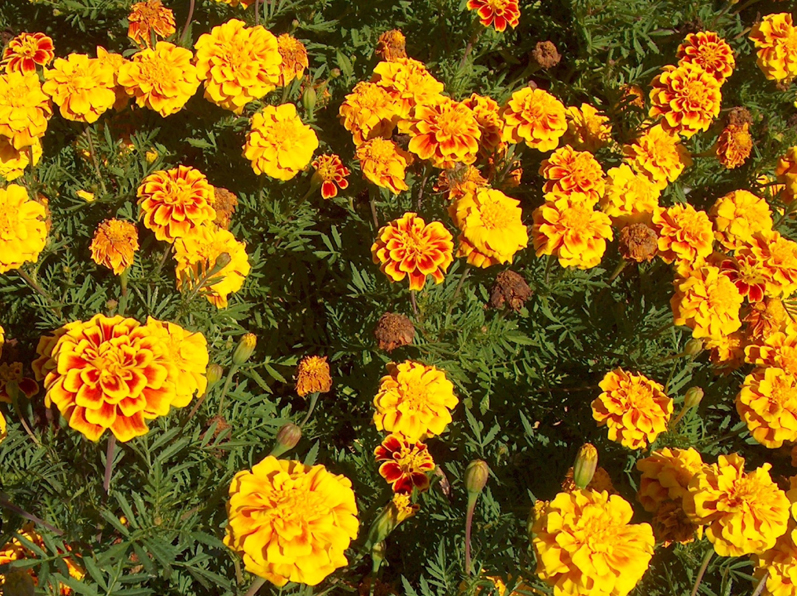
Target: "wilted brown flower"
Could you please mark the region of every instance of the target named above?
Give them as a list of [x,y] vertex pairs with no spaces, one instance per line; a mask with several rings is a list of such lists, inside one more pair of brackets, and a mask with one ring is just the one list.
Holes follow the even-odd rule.
[[400,30],[394,29],[381,34],[378,40],[376,52],[379,55],[386,61],[391,62],[401,59],[407,58],[406,49],[406,38]]
[[727,116],[727,124],[730,125],[741,126],[745,124],[749,125],[753,123],[752,115],[748,109],[743,107],[734,107],[729,112]]
[[619,251],[622,257],[627,260],[633,260],[639,263],[652,260],[658,252],[658,237],[655,231],[643,223],[635,223],[624,227],[620,232],[619,237]]
[[389,352],[397,348],[411,344],[415,335],[415,329],[413,323],[404,315],[389,312],[385,312],[380,318],[375,329],[374,334],[380,349]]
[[330,374],[330,368],[326,357],[313,356],[309,356],[302,359],[299,364],[296,375],[296,391],[302,398],[311,393],[326,393],[331,390],[332,382]]
[[489,305],[494,308],[499,309],[507,306],[516,312],[520,311],[526,301],[530,298],[533,293],[524,278],[515,272],[510,270],[506,270],[499,273],[496,277],[491,293]]
[[550,41],[542,41],[537,43],[534,49],[531,53],[531,57],[538,65],[544,69],[549,69],[557,65],[560,61],[561,57],[555,45]]
[[224,229],[229,229],[231,219],[235,212],[238,202],[236,195],[228,190],[220,187],[214,187],[214,197],[211,203],[216,213],[215,224]]
[[665,548],[674,543],[686,544],[694,541],[695,537],[702,538],[702,526],[692,524],[681,506],[680,502],[665,501],[657,511],[653,519],[654,534],[657,540],[662,542]]
[[[586,488],[592,490],[600,492],[605,491],[610,494],[619,494],[613,485],[611,478],[606,470],[599,466],[596,469],[592,479],[589,483]],[[577,489],[574,479],[574,467],[569,468],[561,485],[562,491],[567,492],[571,492]]]

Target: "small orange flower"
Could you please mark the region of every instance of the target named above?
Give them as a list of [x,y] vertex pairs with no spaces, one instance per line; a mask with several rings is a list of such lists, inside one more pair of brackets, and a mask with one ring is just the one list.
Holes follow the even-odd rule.
[[714,221],[717,239],[727,249],[734,250],[750,242],[756,232],[771,232],[773,223],[769,206],[765,200],[745,190],[738,190],[730,193],[718,199],[711,208],[710,214]]
[[600,165],[591,153],[584,151],[576,151],[567,144],[553,152],[548,159],[542,161],[538,172],[547,180],[542,191],[548,193],[545,200],[552,201],[562,198],[566,198],[572,203],[582,202],[591,207],[595,205],[604,193],[605,187],[604,175]]
[[398,114],[392,98],[386,89],[374,83],[360,82],[354,88],[350,94],[346,96],[340,107],[339,113],[342,124],[352,135],[355,145],[359,145],[367,140],[377,137],[387,137],[391,135],[396,125]]
[[374,262],[379,263],[382,271],[393,281],[399,282],[408,276],[411,290],[420,291],[424,287],[427,275],[431,275],[437,284],[442,283],[446,272],[453,261],[453,238],[450,232],[439,222],[426,223],[414,213],[407,213],[401,218],[393,221],[380,229],[376,242],[372,245],[371,250]]
[[109,219],[102,222],[96,231],[90,247],[92,258],[96,263],[112,269],[115,274],[119,275],[133,263],[135,252],[139,249],[137,229],[133,223],[116,219]]
[[698,259],[707,257],[712,253],[714,237],[713,227],[707,213],[703,211],[696,211],[690,204],[677,204],[667,208],[657,208],[652,219],[653,226],[659,237],[658,245],[661,258],[667,263],[672,263],[675,259],[692,263]]
[[726,169],[734,169],[743,165],[750,155],[753,145],[752,137],[749,131],[749,123],[744,123],[740,125],[730,124],[720,133],[717,143],[716,153],[719,161]]
[[486,27],[493,26],[498,32],[504,32],[508,25],[515,29],[519,23],[520,11],[517,0],[468,0],[467,7],[469,10],[476,11],[482,25]]
[[756,339],[749,345],[745,347],[745,361],[760,367],[781,369],[791,375],[797,375],[797,329],[791,324],[783,331],[777,331],[765,338]]
[[678,49],[677,55],[680,60],[679,65],[689,63],[698,65],[709,74],[713,76],[722,84],[732,74],[735,64],[733,52],[730,47],[716,32],[706,31],[688,34]]
[[506,145],[502,140],[503,127],[504,123],[500,115],[500,106],[491,98],[473,93],[470,98],[463,100],[463,104],[473,110],[478,125],[481,132],[481,149],[483,154],[489,155],[497,151],[502,152]]
[[606,241],[612,239],[611,220],[605,213],[594,210],[588,203],[582,202],[571,203],[567,198],[561,198],[555,201],[548,201],[534,211],[533,215],[534,223],[532,233],[536,256],[555,255],[562,267],[575,267],[581,269],[589,269],[599,264],[606,249]]
[[380,474],[391,486],[395,493],[411,493],[415,488],[420,492],[428,491],[430,485],[428,473],[434,470],[435,464],[425,444],[418,442],[413,443],[409,441],[401,434],[391,434],[383,440],[382,444],[376,448],[374,454],[377,462],[383,462],[378,470]]
[[675,325],[685,325],[692,328],[694,338],[716,337],[731,334],[741,327],[739,313],[743,298],[732,282],[714,266],[705,266],[692,269],[688,276],[675,279],[676,292],[671,299]]
[[745,378],[744,384],[736,399],[737,411],[755,440],[771,449],[782,447],[784,441],[797,442],[797,377],[780,368],[767,367],[758,369]]
[[648,114],[653,118],[662,117],[662,125],[666,130],[676,132],[685,137],[690,137],[699,131],[707,130],[714,118],[719,115],[721,98],[720,84],[715,77],[705,71],[698,64],[684,63],[677,67],[665,66],[662,73],[653,80],[650,95],[652,106]]
[[677,179],[684,169],[693,163],[687,150],[679,141],[678,137],[665,131],[661,125],[655,125],[632,143],[623,147],[623,152],[629,165],[638,173],[646,176],[654,182],[659,189],[664,189],[668,183]]
[[658,201],[661,192],[653,182],[645,176],[634,172],[628,164],[623,164],[618,167],[608,169],[605,193],[600,200],[601,208],[612,220],[613,225],[619,228],[635,223],[643,223],[649,226],[654,212],[659,206]]
[[757,49],[757,63],[765,75],[767,79],[779,81],[789,81],[797,75],[797,29],[793,26],[792,14],[786,12],[766,15],[760,22],[754,25],[749,37]]
[[412,161],[412,156],[391,141],[377,137],[363,143],[357,148],[356,155],[360,163],[363,175],[370,181],[380,187],[387,188],[396,194],[409,189],[405,181],[406,168]]
[[416,105],[410,120],[400,123],[400,129],[410,135],[409,150],[424,160],[430,160],[434,166],[443,169],[453,167],[456,162],[471,164],[476,160],[481,132],[473,111],[463,103],[454,101],[448,98],[442,98],[439,102],[432,105]]
[[397,29],[393,29],[385,32],[381,34],[378,40],[376,52],[384,60],[388,62],[407,58],[406,49],[406,39],[403,33]]
[[438,81],[429,73],[424,64],[416,60],[406,58],[397,60],[380,62],[375,68],[371,82],[385,89],[392,99],[397,115],[403,118],[409,117],[413,108],[420,105],[428,105],[439,101],[444,88],[443,84]]
[[151,47],[153,38],[165,39],[176,32],[174,13],[168,8],[164,7],[161,0],[148,0],[133,4],[128,19],[129,24],[128,37],[140,47]]
[[277,41],[279,53],[282,58],[278,86],[284,87],[291,83],[294,79],[301,79],[304,72],[309,66],[307,51],[303,43],[287,33],[277,37]]
[[777,231],[771,232],[762,232],[755,234],[749,245],[738,250],[737,254],[751,255],[755,260],[766,281],[767,295],[772,297],[789,296],[797,289],[797,243],[781,236]]
[[7,72],[35,72],[37,65],[45,66],[52,62],[55,56],[53,42],[51,38],[43,34],[44,33],[22,33],[11,40],[5,49],[2,58]]
[[338,195],[338,188],[345,190],[349,184],[346,178],[350,175],[350,170],[344,166],[339,156],[334,154],[326,154],[320,156],[313,161],[312,165],[315,170],[313,178],[317,183],[321,185],[321,191],[323,199],[331,199]]
[[514,93],[501,112],[504,123],[503,139],[508,142],[517,144],[523,140],[531,148],[541,151],[548,151],[557,147],[560,138],[567,130],[566,110],[563,104],[551,94],[541,89],[526,87]]
[[333,382],[331,376],[330,367],[326,356],[322,357],[313,355],[304,357],[299,363],[296,374],[296,381],[295,388],[298,395],[304,397],[313,393],[327,393],[331,391]]
[[34,379],[25,377],[23,373],[23,367],[22,362],[0,363],[0,402],[13,403],[12,392],[15,388],[18,392],[17,397],[23,395],[29,399],[38,393],[39,387]]
[[[783,201],[788,203],[792,202],[797,194],[797,145],[789,148],[785,154],[779,160],[775,172],[778,181],[782,185],[776,185],[768,187],[774,191],[782,187],[782,197]],[[773,180],[763,179],[762,184],[771,183]]]
[[747,298],[750,303],[754,304],[764,299],[766,292],[766,278],[760,269],[756,260],[750,253],[745,246],[733,256],[719,261],[718,266],[721,273],[727,277],[734,284],[741,295]]

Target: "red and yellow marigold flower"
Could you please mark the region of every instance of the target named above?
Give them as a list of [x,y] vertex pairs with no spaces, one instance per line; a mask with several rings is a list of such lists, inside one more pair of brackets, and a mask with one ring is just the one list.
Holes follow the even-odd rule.
[[196,52],[196,66],[199,78],[204,82],[205,98],[219,106],[240,115],[247,103],[262,98],[279,84],[281,59],[276,38],[268,31],[261,26],[248,28],[243,21],[232,19],[227,22],[215,27],[208,33],[202,35],[195,44]]
[[172,242],[176,239],[194,235],[198,229],[215,220],[216,214],[212,206],[214,190],[203,173],[185,165],[165,171],[157,171],[145,178],[137,190],[138,203],[140,208],[140,217],[146,227],[154,232],[158,240]]
[[790,203],[797,194],[797,146],[793,146],[788,149],[785,155],[779,159],[776,169],[777,182],[781,182],[783,186],[784,202]]
[[159,338],[164,343],[166,356],[175,368],[175,396],[172,402],[172,407],[186,407],[195,396],[201,396],[205,394],[207,387],[207,370],[209,359],[207,341],[202,333],[189,331],[174,323],[159,321],[149,316],[146,325],[154,337]]
[[676,291],[671,300],[675,325],[688,325],[693,331],[693,337],[700,338],[728,335],[738,330],[741,326],[739,313],[743,298],[733,283],[715,267],[708,265],[692,269],[687,276],[677,278],[675,282]]
[[367,140],[377,137],[389,137],[395,128],[398,117],[398,111],[389,92],[382,87],[374,83],[360,82],[354,88],[350,94],[346,96],[340,107],[339,113],[342,124],[352,135],[355,145],[359,145]]
[[6,72],[35,73],[37,66],[46,66],[52,62],[55,56],[53,42],[51,38],[42,33],[27,33],[23,32],[10,41],[3,52],[2,63],[5,67]]
[[431,104],[440,101],[444,85],[435,79],[428,71],[423,63],[409,58],[392,61],[382,61],[374,69],[371,82],[386,90],[390,96],[394,106],[395,114],[402,118],[409,117],[413,108]]
[[526,87],[513,93],[510,99],[500,112],[504,122],[503,139],[507,142],[516,144],[524,141],[531,148],[541,151],[548,151],[557,147],[559,140],[567,130],[566,110],[563,104],[551,94],[541,89]]
[[558,596],[626,596],[638,583],[647,569],[654,550],[654,536],[649,524],[630,524],[633,514],[632,506],[620,496],[597,491],[577,489],[571,492],[559,493],[554,500],[543,506],[532,527],[532,543],[537,555],[537,575],[554,588],[554,594]]
[[726,169],[734,169],[744,164],[749,157],[753,146],[753,141],[749,129],[749,123],[738,124],[730,124],[721,132],[717,141],[716,154],[719,161]]
[[734,250],[752,241],[754,235],[759,232],[771,232],[773,223],[771,212],[765,200],[745,190],[736,190],[718,199],[711,208],[710,212],[716,231],[716,237],[727,250]]
[[452,167],[457,163],[471,164],[475,161],[479,150],[479,141],[481,137],[481,131],[473,111],[463,103],[441,96],[438,102],[428,105],[416,105],[409,119],[400,123],[400,130],[410,135],[409,150],[423,160],[430,160],[434,166],[443,169]]
[[748,255],[755,260],[758,270],[763,276],[766,281],[766,287],[767,295],[771,297],[789,296],[797,290],[797,243],[781,236],[778,232],[758,232],[748,244],[737,251],[737,259],[739,254]]
[[592,403],[593,418],[597,421],[599,426],[607,426],[609,431],[609,439],[618,442],[631,449],[642,449],[655,440],[658,435],[665,431],[673,409],[673,400],[664,393],[664,386],[640,374],[636,375],[618,368],[605,375],[599,386],[603,391]]
[[380,187],[386,188],[395,194],[409,189],[405,181],[406,169],[413,160],[412,155],[400,148],[392,141],[376,137],[364,142],[357,147],[356,156],[360,163],[361,170],[366,179]]
[[20,149],[15,149],[8,137],[0,136],[0,176],[8,182],[15,180],[23,175],[26,168],[30,165],[31,155],[33,158],[33,165],[39,164],[42,154],[42,147],[39,139],[35,139],[33,145]]
[[323,199],[330,199],[336,197],[338,193],[338,189],[343,190],[347,189],[349,185],[347,178],[350,174],[350,170],[344,166],[339,156],[335,154],[326,154],[320,156],[313,161],[312,165],[315,170],[313,177],[314,183],[320,185]]
[[380,265],[380,269],[394,282],[399,282],[408,276],[410,290],[421,291],[425,285],[427,276],[431,275],[436,284],[443,283],[445,274],[453,261],[453,237],[440,221],[427,224],[414,213],[407,213],[400,218],[389,223],[381,228],[371,250],[373,261]]
[[730,256],[719,261],[718,266],[721,273],[730,279],[742,296],[748,299],[750,303],[754,304],[764,299],[767,289],[767,279],[755,258],[751,254],[747,246],[743,245],[734,256]]
[[575,267],[581,269],[592,268],[599,264],[606,249],[606,241],[612,239],[611,221],[605,213],[594,211],[592,207],[583,202],[572,203],[565,197],[552,202],[548,201],[534,211],[533,216],[534,223],[532,231],[533,243],[537,256],[552,255],[558,257],[561,267]]
[[476,12],[481,24],[486,27],[493,26],[498,32],[504,32],[508,25],[515,29],[519,23],[520,11],[517,0],[468,0],[467,5],[468,9]]
[[677,56],[679,60],[679,66],[685,64],[695,64],[714,77],[722,84],[733,72],[735,65],[735,59],[731,47],[715,32],[707,31],[688,34],[677,50]]
[[114,274],[119,275],[133,264],[135,253],[139,249],[138,234],[135,224],[127,221],[115,219],[108,219],[99,224],[90,246],[92,261],[113,270]]
[[662,73],[653,80],[650,94],[651,106],[648,114],[653,118],[662,117],[661,123],[665,130],[680,134],[685,137],[690,137],[697,132],[707,130],[714,118],[719,115],[721,98],[720,84],[714,76],[708,73],[696,64],[686,63],[677,67],[665,66]]
[[718,463],[706,466],[696,473],[689,485],[688,492],[683,501],[685,510],[694,522],[707,525],[706,534],[719,556],[741,556],[749,554],[760,554],[774,546],[778,537],[786,533],[789,516],[789,500],[771,479],[769,471],[771,466],[766,464],[749,473],[744,472],[744,459],[737,454],[719,456]]
[[793,442],[797,440],[797,378],[791,373],[780,368],[765,367],[757,369],[746,377],[741,390],[736,396],[736,409],[755,440],[767,447],[772,449],[781,447],[785,441]]
[[502,141],[503,128],[504,124],[500,114],[500,108],[499,104],[489,97],[479,95],[475,93],[470,97],[462,101],[464,105],[472,110],[481,133],[480,144],[482,154],[488,156],[496,152],[502,152],[506,144]]
[[309,66],[308,56],[306,48],[302,42],[287,33],[277,37],[278,50],[282,60],[279,68],[280,72],[277,85],[283,87],[291,83],[294,79],[299,80],[302,78],[304,72]]
[[713,227],[707,213],[703,211],[698,211],[688,204],[676,204],[671,207],[665,208],[660,207],[655,210],[652,219],[653,227],[659,237],[658,244],[659,254],[666,263],[671,263],[676,260],[693,263],[712,254],[714,237]]
[[778,81],[789,81],[797,75],[797,29],[793,26],[792,14],[785,12],[766,15],[762,20],[754,25],[749,37],[757,49],[757,63],[768,79]]
[[20,267],[26,262],[37,262],[40,253],[45,247],[47,236],[46,219],[47,215],[44,206],[38,202],[29,199],[27,191],[24,187],[15,184],[11,184],[4,188],[0,188],[0,274]]
[[665,448],[654,451],[650,456],[637,461],[636,467],[642,474],[637,496],[646,511],[655,512],[665,503],[669,501],[676,501],[680,507],[683,498],[687,493],[689,483],[693,477],[704,466],[700,453],[692,447],[687,449]]
[[230,486],[230,500],[227,507],[229,520],[224,541],[226,545],[242,556],[246,570],[280,587],[291,581],[315,586],[336,570],[349,564],[344,554],[352,540],[357,537],[359,526],[355,496],[349,479],[344,476],[332,474],[322,465],[308,466],[296,461],[281,460],[269,455],[251,469],[237,473]]
[[608,170],[605,191],[600,200],[600,204],[604,213],[610,217],[613,225],[619,228],[635,223],[651,224],[653,214],[659,206],[658,200],[661,192],[653,182],[645,176],[634,172],[626,163]]
[[284,104],[277,106],[269,105],[253,116],[244,151],[245,157],[251,161],[254,172],[259,175],[264,174],[279,180],[289,180],[293,178],[311,162],[314,151],[318,148],[319,142],[314,130],[303,123],[299,117],[294,104]]
[[70,54],[66,59],[56,58],[52,69],[45,70],[44,74],[46,81],[41,89],[50,96],[55,104],[59,106],[61,115],[68,120],[91,123],[96,122],[103,113],[115,105],[116,99],[114,70],[109,62],[90,58],[84,54]]
[[454,387],[442,370],[413,361],[407,361],[399,364],[391,363],[387,365],[389,374],[381,379],[379,389],[373,401],[376,410],[373,417],[377,430],[400,434],[408,441],[413,443],[444,432],[446,427],[452,420],[450,410],[457,405],[458,400],[453,391]]
[[25,397],[29,399],[38,393],[39,387],[35,380],[24,376],[23,369],[23,364],[20,362],[5,362],[0,365],[0,402],[12,403],[14,398],[12,394],[16,391],[17,397]]
[[146,0],[132,5],[128,20],[129,24],[128,37],[140,47],[151,47],[154,40],[167,38],[176,32],[176,26],[173,11],[163,5],[161,0]]
[[46,131],[49,119],[52,115],[52,109],[50,99],[43,91],[39,78],[35,72],[24,73],[14,71],[4,74],[0,74],[0,136],[6,137],[15,149],[19,150],[36,144]]
[[759,367],[771,367],[782,369],[788,374],[797,376],[797,329],[794,324],[790,322],[783,331],[778,330],[764,337],[754,339],[745,349],[745,360],[749,363],[754,364]]
[[591,153],[587,151],[575,151],[571,146],[567,145],[556,150],[545,160],[540,165],[539,172],[546,180],[543,190],[546,194],[546,200],[552,202],[565,197],[572,203],[582,202],[591,207],[595,205],[604,193],[605,187],[604,173],[600,165]]
[[568,107],[566,116],[568,127],[567,131],[563,138],[563,142],[570,145],[579,150],[593,152],[611,143],[612,126],[609,119],[590,104],[582,103],[580,107],[574,106]]
[[425,444],[418,442],[410,442],[402,434],[391,434],[383,440],[382,444],[376,448],[374,453],[377,463],[381,463],[379,470],[380,475],[390,484],[395,493],[411,493],[415,488],[420,492],[428,491],[430,484],[428,473],[434,470],[435,464]]
[[632,143],[623,147],[623,151],[627,162],[637,173],[647,176],[660,189],[664,189],[668,183],[677,179],[684,169],[693,163],[687,150],[679,141],[677,136],[664,130],[661,125],[656,125],[643,134]]

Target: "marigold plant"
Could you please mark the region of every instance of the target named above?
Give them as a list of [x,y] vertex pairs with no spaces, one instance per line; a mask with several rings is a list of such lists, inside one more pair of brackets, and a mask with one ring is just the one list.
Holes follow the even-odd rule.
[[68,120],[91,123],[97,121],[101,115],[115,104],[116,100],[114,71],[110,63],[91,58],[82,54],[70,54],[66,60],[59,58],[55,60],[52,69],[45,70],[45,82],[42,88],[44,92],[51,97],[54,103],[59,106],[61,115]]
[[25,188],[16,184],[11,184],[4,188],[0,188],[0,255],[0,273],[19,268],[26,262],[34,262],[38,259],[40,252],[44,249],[47,237],[47,232],[45,220],[46,215],[45,208],[39,203],[30,199]]
[[561,266],[587,269],[598,266],[606,250],[607,241],[613,238],[609,216],[599,211],[595,211],[588,203],[582,202],[573,203],[564,197],[552,202],[547,202],[533,212],[534,223],[532,233],[533,243],[537,256],[550,255],[557,257]]
[[6,72],[20,72],[24,73],[35,72],[37,66],[48,66],[55,57],[53,41],[50,37],[40,32],[30,33],[23,32],[9,41],[3,52],[2,57]]
[[268,106],[253,116],[244,151],[245,157],[250,160],[254,171],[257,175],[264,174],[279,180],[289,180],[294,177],[311,162],[313,154],[318,147],[319,143],[317,136],[310,127],[302,123],[293,104],[285,104],[278,106]]
[[133,264],[134,257],[139,248],[137,229],[133,223],[116,219],[110,219],[101,222],[96,231],[90,246],[91,256],[95,263],[102,265],[112,270],[114,274],[119,275]]
[[661,124],[665,130],[674,132],[688,138],[698,132],[707,130],[714,118],[718,116],[720,110],[721,94],[719,81],[695,62],[687,62],[676,66],[665,66],[662,73],[654,79],[650,93],[651,105],[649,115],[654,118],[661,117]]
[[563,104],[554,96],[544,90],[527,87],[513,93],[510,99],[502,109],[501,115],[504,120],[504,128],[503,137],[506,142],[515,143],[525,142],[530,148],[542,151],[548,151],[557,147],[560,139],[567,130],[566,110]]

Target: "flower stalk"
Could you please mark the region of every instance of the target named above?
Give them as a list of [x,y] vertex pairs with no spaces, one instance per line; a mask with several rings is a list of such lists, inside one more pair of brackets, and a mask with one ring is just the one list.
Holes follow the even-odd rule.
[[108,441],[106,455],[106,461],[104,478],[103,487],[106,494],[109,494],[111,478],[113,471],[113,467],[116,445],[116,438],[114,434],[111,434]]

